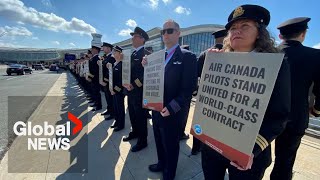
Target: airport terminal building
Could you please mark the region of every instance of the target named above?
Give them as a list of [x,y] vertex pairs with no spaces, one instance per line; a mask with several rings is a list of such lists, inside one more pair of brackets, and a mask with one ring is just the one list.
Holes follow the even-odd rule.
[[[25,48],[6,48],[2,47],[0,50],[0,63],[8,62],[28,64],[43,63],[52,62],[63,61],[65,53],[75,54],[79,58],[81,53],[86,53],[88,49],[47,49]],[[203,51],[210,47],[214,44],[214,39],[212,33],[224,28],[224,25],[208,24],[204,24],[202,25],[198,25],[185,28],[181,28],[181,36],[179,40],[179,45],[189,45],[191,51],[195,53],[197,56]],[[153,52],[160,51],[158,50],[164,49],[164,45],[162,41],[162,37],[160,33],[161,27],[155,27],[147,32],[150,38],[146,43],[145,46],[146,47],[152,48]],[[132,49],[132,45],[131,38],[122,41],[114,44],[115,45],[119,45],[126,49]]]
[[[193,26],[185,28],[181,28],[181,34],[179,40],[179,44],[182,45],[189,45],[190,51],[194,52],[197,56],[203,51],[207,49],[213,45],[214,43],[214,39],[212,35],[212,33],[220,30],[224,28],[224,25],[206,24],[205,25],[201,25]],[[164,45],[162,41],[162,37],[160,33],[161,27],[157,27],[147,31],[150,39],[146,42],[145,47],[152,47],[153,52],[160,51],[158,50],[164,49]],[[129,49],[132,48],[131,38],[114,44],[117,45],[121,46],[125,49]]]

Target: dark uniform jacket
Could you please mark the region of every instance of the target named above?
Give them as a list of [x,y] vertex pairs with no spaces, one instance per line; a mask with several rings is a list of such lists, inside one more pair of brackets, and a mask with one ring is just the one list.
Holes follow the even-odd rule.
[[276,137],[282,133],[285,128],[288,121],[291,105],[291,87],[290,68],[289,64],[285,58],[284,58],[277,77],[272,94],[271,95],[270,100],[265,113],[264,118],[257,137],[255,147],[254,145],[253,153],[255,157],[262,151],[267,148]]
[[96,55],[91,58],[93,59],[90,59],[89,63],[89,67],[90,75],[91,73],[94,77],[92,78],[92,82],[97,83],[99,83],[99,65],[96,63],[100,60],[98,55]]
[[122,61],[120,61],[120,62],[116,64],[113,68],[113,89],[116,94],[118,93],[122,93],[123,89],[122,84]]
[[106,66],[107,63],[111,63],[113,65],[115,62],[115,60],[113,56],[111,55],[113,54],[109,54],[104,60],[102,64],[103,68],[103,79],[104,77],[103,81],[106,83],[108,83],[109,76],[109,72],[107,67]]
[[294,131],[300,134],[304,134],[305,129],[308,127],[308,122],[309,118],[308,114],[309,108],[308,98],[310,85],[314,82],[314,92],[316,97],[320,98],[320,92],[315,90],[319,86],[320,72],[320,50],[307,47],[304,46],[298,41],[289,40],[280,45],[280,49],[281,49],[285,52],[285,56],[288,61],[290,65],[291,77],[291,88],[292,102],[291,111],[289,119],[288,128],[290,128]]
[[135,52],[136,51],[134,51],[131,56],[131,84],[133,85],[134,89],[128,93],[135,93],[137,92],[142,93],[143,89],[143,83],[144,69],[141,63],[144,56],[147,55],[148,55],[148,51],[146,51],[144,47]]
[[[197,61],[198,75],[198,77],[201,77],[202,70],[204,65],[205,58],[206,56],[207,50],[206,50],[202,52],[199,57]],[[212,47],[218,49],[220,49],[218,50],[222,49],[223,45],[221,44],[216,44]]]
[[193,90],[197,83],[197,69],[196,65],[197,61],[195,54],[187,50],[181,49],[179,45],[175,51],[172,57],[165,67],[164,86],[164,105],[169,111],[171,116],[182,113],[181,109],[186,108],[190,102],[192,95]]

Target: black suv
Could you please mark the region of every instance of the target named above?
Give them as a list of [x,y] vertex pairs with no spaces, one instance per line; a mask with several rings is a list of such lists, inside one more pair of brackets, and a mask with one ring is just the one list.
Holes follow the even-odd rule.
[[31,70],[28,66],[24,65],[16,64],[12,64],[14,65],[10,65],[7,69],[6,71],[8,75],[12,75],[10,74],[15,73],[18,75],[24,75],[26,73],[32,74],[32,68]]

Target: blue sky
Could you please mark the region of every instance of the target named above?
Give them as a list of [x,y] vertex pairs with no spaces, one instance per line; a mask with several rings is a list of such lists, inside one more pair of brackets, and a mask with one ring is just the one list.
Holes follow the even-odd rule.
[[148,31],[155,27],[161,27],[164,21],[169,18],[173,19],[179,23],[181,27],[187,27],[202,24],[218,24],[225,25],[230,12],[238,6],[244,4],[257,4],[263,6],[269,10],[271,14],[271,21],[269,25],[269,29],[273,36],[278,40],[278,31],[275,26],[288,19],[296,17],[305,16],[312,18],[309,24],[309,30],[304,44],[308,46],[320,48],[320,15],[319,10],[320,4],[319,0],[307,0],[303,1],[293,0],[198,0],[97,0],[93,1],[85,0],[0,0],[0,47],[59,48],[63,49],[68,48],[86,48],[90,47],[90,42],[92,38],[90,32],[96,32],[102,34],[102,40],[107,42],[114,43],[130,38],[129,34],[137,25]]

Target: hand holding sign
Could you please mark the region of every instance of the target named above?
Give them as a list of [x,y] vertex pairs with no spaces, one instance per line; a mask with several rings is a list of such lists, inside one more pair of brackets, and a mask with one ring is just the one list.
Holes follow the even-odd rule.
[[133,85],[131,84],[127,85],[122,85],[129,91],[130,91],[134,89]]
[[112,64],[111,63],[107,63],[107,65],[106,65],[109,70],[112,69]]
[[220,50],[216,48],[210,48],[209,47],[208,52],[214,52],[219,53],[220,52],[224,52],[224,50],[222,49]]
[[239,170],[244,171],[251,169],[253,162],[254,155],[252,153],[249,159],[248,163],[246,167],[243,167],[239,165],[235,162],[232,162],[231,160],[230,164],[235,167]]
[[145,66],[145,64],[146,66],[148,62],[147,61],[147,56],[146,54],[143,58],[141,63],[144,68]]
[[163,109],[160,113],[163,117],[166,117],[170,115],[170,112],[169,111],[166,107],[164,108]]

